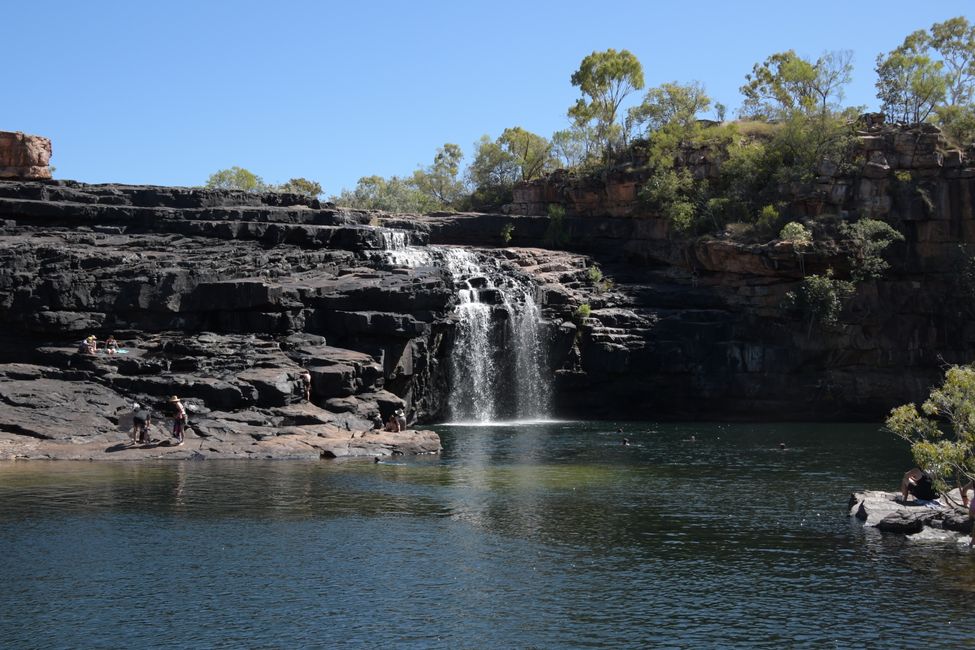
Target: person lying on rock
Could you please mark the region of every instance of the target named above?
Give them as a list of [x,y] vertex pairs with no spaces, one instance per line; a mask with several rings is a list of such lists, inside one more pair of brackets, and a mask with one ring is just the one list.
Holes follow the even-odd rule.
[[913,495],[916,500],[932,501],[938,499],[940,495],[934,488],[930,474],[922,469],[916,467],[909,470],[904,475],[900,489],[903,503],[907,503],[909,494]]

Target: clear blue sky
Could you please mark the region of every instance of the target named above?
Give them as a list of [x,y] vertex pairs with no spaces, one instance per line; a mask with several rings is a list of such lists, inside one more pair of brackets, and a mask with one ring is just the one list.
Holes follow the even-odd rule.
[[320,181],[329,195],[353,187],[361,175],[403,175],[430,162],[438,146],[454,141],[468,154],[482,133],[496,138],[505,127],[517,125],[546,136],[566,126],[565,112],[578,96],[569,79],[583,57],[595,50],[630,49],[643,64],[648,87],[668,81],[698,81],[732,113],[740,103],[738,88],[752,65],[772,53],[790,48],[813,59],[827,50],[853,49],[855,70],[846,103],[876,107],[873,66],[876,55],[896,47],[908,33],[960,14],[974,21],[972,0],[853,2],[722,1],[513,2],[386,2],[118,1],[6,1],[1,12],[5,64],[0,96],[0,130],[18,130],[52,137],[57,177],[83,181],[199,185],[215,170],[240,165],[277,184],[298,175]]

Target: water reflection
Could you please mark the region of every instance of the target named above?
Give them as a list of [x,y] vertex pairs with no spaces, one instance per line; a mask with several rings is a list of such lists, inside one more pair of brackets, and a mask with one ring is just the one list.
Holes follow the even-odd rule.
[[[896,616],[870,617],[871,642],[961,642],[964,595],[975,589],[972,555],[965,546],[915,543],[867,529],[845,516],[848,493],[863,487],[894,487],[907,461],[906,450],[870,426],[625,424],[632,445],[622,447],[616,425],[601,423],[546,423],[513,427],[444,427],[442,457],[401,458],[388,463],[196,462],[133,464],[63,463],[0,464],[0,597],[2,638],[12,647],[56,646],[77,632],[87,645],[317,645],[325,638],[337,645],[411,645],[431,647],[538,647],[676,645],[861,645],[864,639],[829,631],[863,630],[863,603],[899,604],[922,583],[925,601],[936,614],[909,621]],[[127,625],[119,605],[142,597],[148,588],[161,609],[143,628]],[[60,617],[49,615],[48,603],[70,601],[75,605]]]

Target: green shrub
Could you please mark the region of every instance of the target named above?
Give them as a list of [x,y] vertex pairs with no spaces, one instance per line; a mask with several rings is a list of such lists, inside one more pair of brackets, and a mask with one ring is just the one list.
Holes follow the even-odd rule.
[[966,365],[949,367],[942,386],[931,390],[928,398],[921,406],[920,413],[913,403],[903,405],[892,410],[885,423],[888,430],[910,443],[912,455],[918,466],[932,471],[935,488],[946,494],[951,488],[946,479],[954,476],[961,481],[966,482],[975,476],[975,418],[972,413],[975,402],[975,368]]
[[598,266],[594,264],[587,269],[587,277],[590,283],[594,285],[599,284],[603,278],[603,274],[601,270]]
[[856,282],[881,278],[890,265],[882,257],[883,252],[893,241],[900,241],[904,239],[903,235],[888,224],[877,220],[864,218],[852,224],[843,223],[840,227],[840,232],[849,242],[851,249],[849,258],[851,266],[851,277]]
[[798,247],[807,245],[811,243],[813,239],[812,233],[801,223],[793,221],[786,224],[781,230],[779,234],[779,238],[784,241],[788,241]]
[[564,223],[565,211],[563,206],[551,203],[548,207],[548,214],[549,220],[543,240],[546,245],[551,247],[558,248],[565,246],[569,240],[569,235],[565,231]]
[[855,293],[854,285],[847,281],[835,279],[833,271],[830,267],[824,275],[810,275],[803,280],[798,290],[787,294],[787,304],[798,311],[807,322],[810,332],[815,325],[823,329],[834,329],[838,324],[844,301]]
[[504,225],[501,231],[501,239],[505,245],[509,244],[512,239],[514,230],[514,225],[510,223]]
[[581,327],[590,316],[591,314],[591,306],[587,303],[582,303],[574,311],[572,320],[577,326]]

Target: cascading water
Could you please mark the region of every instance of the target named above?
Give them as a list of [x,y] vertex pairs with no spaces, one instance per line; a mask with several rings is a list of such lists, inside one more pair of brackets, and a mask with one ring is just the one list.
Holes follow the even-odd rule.
[[394,266],[440,266],[448,272],[458,293],[457,318],[450,368],[449,418],[454,421],[494,422],[500,420],[540,420],[549,416],[550,386],[544,375],[547,367],[546,350],[541,338],[541,311],[535,300],[535,287],[528,278],[504,269],[496,260],[480,261],[472,251],[450,247],[411,247],[403,232],[384,228],[381,236],[387,261]]
[[473,252],[461,249],[444,249],[445,264],[459,290],[458,319],[453,351],[449,407],[452,420],[490,422],[502,418],[519,420],[542,419],[548,414],[549,397],[548,382],[544,381],[543,370],[547,365],[540,335],[540,311],[534,299],[534,288],[527,280],[504,271],[498,263],[488,266],[481,264]]

